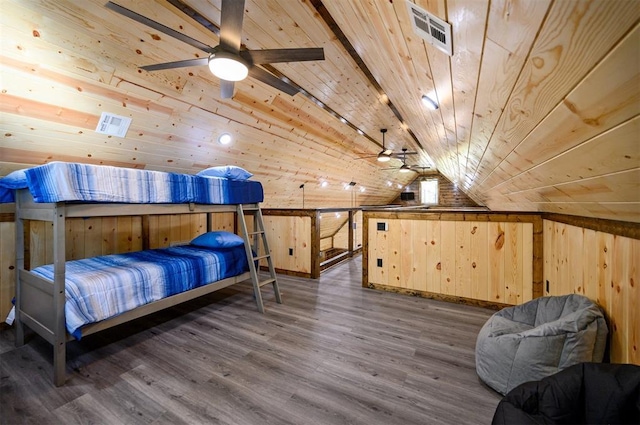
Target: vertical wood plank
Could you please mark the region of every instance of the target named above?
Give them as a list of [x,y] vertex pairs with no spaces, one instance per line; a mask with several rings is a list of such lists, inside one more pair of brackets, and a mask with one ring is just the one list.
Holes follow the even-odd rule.
[[490,284],[489,275],[489,263],[488,238],[488,223],[484,222],[472,222],[470,242],[471,248],[471,276],[470,276],[472,292],[471,297],[477,299],[489,301]]
[[129,216],[116,217],[116,247],[117,253],[132,252],[132,218]]
[[555,256],[555,245],[556,235],[555,222],[548,220],[544,220],[543,225],[544,229],[543,242],[544,259],[543,280],[543,294],[547,296],[551,295],[550,290],[551,282],[555,282],[556,273]]
[[452,221],[442,221],[441,223],[441,293],[449,295],[455,295],[455,276],[456,270],[455,266],[456,254],[456,224]]
[[630,279],[631,263],[629,256],[631,249],[630,239],[615,235],[613,243],[613,265],[610,297],[611,297],[609,313],[610,319],[611,363],[624,363],[628,362],[629,343],[628,338],[628,329],[626,326],[628,322],[628,287]]
[[628,314],[628,320],[626,324],[626,328],[629,334],[629,356],[628,361],[633,364],[640,365],[640,287],[640,267],[639,263],[640,255],[640,240],[632,240],[629,258],[631,266],[628,293],[628,304],[627,308]]
[[15,295],[16,259],[15,247],[16,245],[15,224],[12,222],[0,222],[0,321],[3,321],[11,309],[12,305],[12,300]]
[[588,229],[583,229],[583,244],[582,248],[583,270],[583,279],[584,295],[596,302],[598,298],[597,269],[598,271],[598,248],[597,244],[596,231]]
[[489,256],[489,278],[491,283],[490,296],[491,301],[506,303],[504,289],[505,257],[505,231],[502,223],[490,222],[488,225],[489,238],[488,240],[489,244],[488,248]]
[[612,255],[613,251],[613,243],[614,237],[610,234],[602,232],[597,232],[598,260],[598,267],[597,276],[598,288],[597,303],[607,311],[611,311],[609,303],[610,303],[610,290],[611,286],[613,265],[613,259]]
[[412,244],[412,249],[413,253],[412,258],[412,263],[410,266],[412,272],[411,283],[410,288],[421,291],[427,291],[427,282],[428,266],[427,257],[428,241],[427,220],[411,220],[410,237],[406,239],[407,242]]
[[533,297],[533,283],[534,239],[534,227],[533,223],[522,223],[522,240],[521,244],[522,254],[522,274],[521,287],[519,283],[518,293],[520,297],[520,303],[530,301]]
[[441,225],[441,221],[429,220],[426,225],[427,237],[426,236],[427,246],[427,251],[426,256],[427,264],[427,278],[426,283],[428,292],[441,293],[441,237],[440,233]]
[[148,223],[148,239],[149,237],[148,243],[150,249],[155,249],[159,247],[159,215],[150,215],[147,217]]
[[566,226],[567,233],[568,245],[568,258],[567,262],[569,286],[566,293],[571,293],[584,294],[584,280],[583,276],[584,268],[582,253],[584,244],[584,229],[574,226]]
[[112,254],[117,252],[117,217],[104,217],[102,220],[102,255]]
[[456,243],[455,262],[455,295],[467,298],[472,298],[471,283],[471,223],[467,221],[455,221],[455,239]]
[[30,268],[32,269],[42,265],[47,264],[46,251],[47,243],[46,232],[45,228],[48,227],[45,222],[31,220],[29,223],[30,235],[29,233],[30,261]]
[[[369,246],[369,280],[371,283],[384,284],[388,284],[388,266],[389,262],[387,253],[388,249],[388,245],[387,232],[377,230],[377,223],[388,223],[390,220],[383,220],[375,218],[369,218],[369,241],[371,242],[371,246]],[[382,265],[378,267],[378,261],[382,260]]]
[[102,218],[98,217],[91,217],[83,220],[84,228],[84,243],[85,247],[84,254],[86,258],[98,256],[102,254]]
[[170,215],[159,215],[158,218],[158,248],[166,247],[170,246],[171,236],[171,223],[172,223]]
[[518,293],[518,284],[522,279],[522,271],[520,265],[522,260],[520,247],[522,230],[518,223],[503,223],[505,234],[505,241],[504,250],[505,254],[504,273],[504,291],[505,297],[503,302],[510,304],[519,304]]
[[389,220],[388,241],[388,284],[394,286],[400,286],[400,278],[402,260],[401,257],[401,252],[403,248],[402,225],[403,220],[393,219],[395,220]]
[[85,258],[85,237],[84,232],[85,230],[84,219],[80,218],[75,218],[71,219],[67,219],[66,232],[67,235],[66,240],[66,260],[72,260]]

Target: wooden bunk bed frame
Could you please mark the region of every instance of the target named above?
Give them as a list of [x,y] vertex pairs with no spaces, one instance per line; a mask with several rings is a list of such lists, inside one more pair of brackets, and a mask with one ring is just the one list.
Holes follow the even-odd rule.
[[[24,344],[24,324],[53,345],[53,381],[56,386],[64,385],[66,378],[66,342],[74,338],[67,332],[65,324],[65,227],[67,218],[84,217],[135,216],[208,213],[207,230],[211,230],[211,213],[236,212],[241,228],[249,267],[249,271],[146,304],[106,320],[83,326],[81,330],[83,337],[202,296],[251,278],[258,311],[265,313],[260,288],[272,283],[277,303],[282,303],[280,292],[264,229],[264,224],[259,203],[231,205],[195,204],[142,204],[62,202],[54,203],[35,203],[28,189],[16,190],[15,210],[16,234],[16,301],[15,318],[17,347]],[[25,249],[24,220],[53,222],[53,256],[54,278],[53,283],[25,269]],[[270,277],[263,281],[259,280],[256,263],[266,258]],[[254,216],[254,232],[248,232],[245,213]],[[265,255],[253,255],[258,252],[261,239]]]

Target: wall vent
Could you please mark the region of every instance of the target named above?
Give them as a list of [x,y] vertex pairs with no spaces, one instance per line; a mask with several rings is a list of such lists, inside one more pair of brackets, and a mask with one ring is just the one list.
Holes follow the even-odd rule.
[[450,56],[453,55],[451,31],[451,25],[426,11],[413,3],[409,0],[406,3],[414,32],[426,41]]
[[131,118],[126,117],[108,113],[102,112],[101,116],[95,131],[102,134],[112,135],[118,137],[124,138],[132,121]]

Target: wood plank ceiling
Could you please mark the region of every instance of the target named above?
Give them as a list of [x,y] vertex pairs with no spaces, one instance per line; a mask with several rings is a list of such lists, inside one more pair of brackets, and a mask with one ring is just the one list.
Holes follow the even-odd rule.
[[[386,145],[396,151],[406,147],[420,153],[407,159],[409,164],[435,168],[478,202],[495,210],[544,211],[640,222],[640,58],[640,2],[632,0],[418,0],[417,5],[452,24],[453,57],[444,54],[414,34],[405,0],[246,0],[242,42],[249,49],[293,47],[324,47],[326,61],[272,65],[309,94],[290,97],[250,78],[238,83],[233,99],[220,99],[218,82],[205,67],[146,72],[137,66],[200,57],[202,52],[104,8],[105,0],[3,0],[0,18],[2,45],[0,68],[2,73],[0,173],[52,160],[67,160],[192,173],[213,164],[237,164],[249,170],[264,184],[267,207],[302,207],[301,184],[305,184],[305,207],[334,207],[387,204],[417,175],[380,170],[401,163],[396,159],[384,165],[362,155],[376,155],[381,149],[380,128],[387,128]],[[212,46],[218,43],[217,35],[165,0],[144,1],[118,0],[119,4]],[[95,134],[94,130],[102,111],[132,117],[132,125],[125,139]],[[220,0],[182,0],[216,27],[220,19]],[[334,20],[364,65],[353,59],[327,19]],[[420,103],[423,93],[436,98],[441,108],[432,112]],[[235,140],[228,147],[215,142],[221,132],[229,132]]]

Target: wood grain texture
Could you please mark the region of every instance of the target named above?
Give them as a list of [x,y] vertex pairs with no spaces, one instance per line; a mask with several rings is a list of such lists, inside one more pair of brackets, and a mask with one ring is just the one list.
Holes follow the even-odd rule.
[[477,332],[494,311],[361,288],[360,279],[360,256],[324,273],[318,281],[279,275],[280,285],[287,301],[262,315],[253,310],[250,285],[238,285],[120,327],[83,338],[81,342],[69,344],[68,383],[63,387],[53,388],[48,375],[47,344],[36,337],[20,348],[14,348],[12,331],[0,331],[0,355],[5,373],[0,399],[6,423],[27,422],[69,423],[73,422],[146,423],[297,424],[302,423],[325,424],[449,424],[489,422],[501,397],[480,383],[475,372],[474,349]]
[[[389,213],[364,211],[365,220],[369,220],[369,239],[367,244],[369,263],[366,284],[434,293],[462,299],[474,299],[512,305],[519,304],[534,297],[534,281],[542,280],[542,258],[538,259],[534,256],[534,244],[542,244],[542,238],[534,240],[534,223],[519,220],[539,221],[532,216],[524,217],[507,222],[466,220],[462,214],[436,220],[433,213]],[[388,227],[386,231],[377,231],[378,222],[385,222]],[[375,215],[397,217],[386,219],[376,218]]]
[[548,220],[544,220],[545,242],[545,281],[549,282],[549,292],[545,295],[561,295],[573,293],[583,294],[593,300],[603,309],[608,320],[611,361],[640,364],[638,353],[638,325],[636,309],[638,303],[637,282],[640,240],[611,234]]

